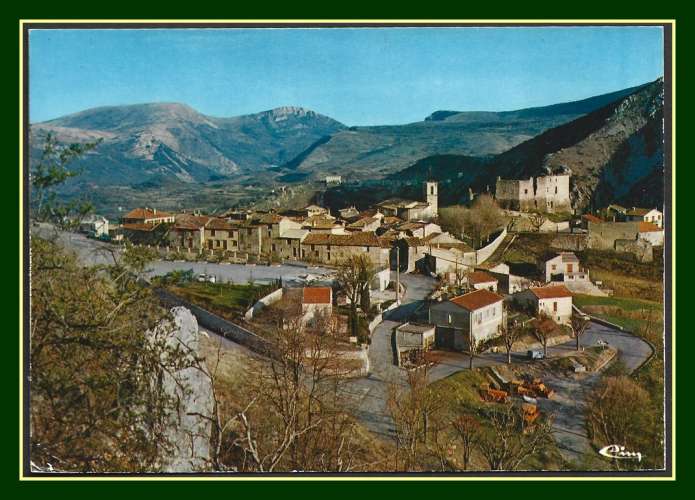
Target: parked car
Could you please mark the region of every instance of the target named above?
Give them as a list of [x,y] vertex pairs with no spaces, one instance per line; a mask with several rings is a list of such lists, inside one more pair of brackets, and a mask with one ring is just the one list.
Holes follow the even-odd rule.
[[216,283],[216,276],[214,275],[210,275],[203,273],[198,275],[197,280],[197,281],[202,283],[203,282]]
[[544,359],[544,354],[543,350],[538,349],[536,350],[528,350],[527,354],[529,359]]

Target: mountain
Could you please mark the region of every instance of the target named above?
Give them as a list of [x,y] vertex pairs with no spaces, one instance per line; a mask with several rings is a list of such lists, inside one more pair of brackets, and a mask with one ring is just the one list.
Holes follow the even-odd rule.
[[86,168],[79,180],[116,184],[128,184],[149,181],[155,179],[199,182],[252,173],[289,161],[317,140],[346,128],[343,124],[307,109],[296,107],[282,107],[254,114],[225,118],[207,116],[184,104],[172,103],[152,103],[135,105],[102,107],[91,109],[56,119],[31,125],[32,158],[36,158],[40,151],[42,137],[51,132],[64,142],[84,142],[101,138],[103,142],[80,163]]
[[633,93],[641,87],[635,87],[578,101],[547,106],[504,112],[477,112],[437,111],[421,122],[395,126],[350,127],[318,141],[292,161],[283,165],[283,171],[319,178],[328,173],[346,173],[353,179],[366,179],[390,174],[419,159],[433,155],[455,155],[478,156],[497,155],[549,129],[570,121]]
[[494,186],[497,176],[508,179],[535,176],[543,173],[545,168],[562,165],[572,169],[572,195],[574,206],[581,208],[591,205],[600,206],[613,202],[635,205],[657,206],[663,204],[663,103],[664,95],[663,78],[634,89],[631,93],[568,123],[551,129],[500,154],[483,162],[472,160],[464,156],[434,156],[422,159],[406,169],[390,176],[394,179],[421,179],[434,170],[434,177],[444,182],[449,194],[444,195],[451,203],[465,198],[467,188],[471,187],[478,192]]

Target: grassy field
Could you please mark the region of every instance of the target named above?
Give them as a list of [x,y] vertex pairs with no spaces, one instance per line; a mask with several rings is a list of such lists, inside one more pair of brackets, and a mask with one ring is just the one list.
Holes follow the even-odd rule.
[[611,251],[586,250],[577,253],[583,265],[589,269],[592,280],[602,281],[606,287],[612,289],[615,296],[644,299],[659,302],[663,302],[664,265],[661,251],[655,251],[654,261],[650,263],[637,262],[631,255],[618,253]]
[[575,295],[573,301],[576,306],[588,313],[619,325],[629,331],[639,333],[650,322],[660,322],[663,314],[663,303],[633,298],[617,297],[601,297],[582,295]]
[[222,283],[215,284],[209,283],[190,282],[185,284],[173,285],[169,287],[170,291],[190,302],[228,319],[235,319],[241,315],[259,298],[271,291],[267,285],[232,284]]

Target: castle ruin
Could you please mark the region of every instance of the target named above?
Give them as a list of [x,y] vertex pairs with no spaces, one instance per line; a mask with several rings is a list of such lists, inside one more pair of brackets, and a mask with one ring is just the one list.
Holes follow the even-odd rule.
[[547,175],[520,180],[515,179],[509,180],[497,177],[495,197],[497,201],[502,208],[524,212],[546,212],[550,213],[571,212],[570,189],[570,179],[571,173],[566,166],[554,169],[546,169]]

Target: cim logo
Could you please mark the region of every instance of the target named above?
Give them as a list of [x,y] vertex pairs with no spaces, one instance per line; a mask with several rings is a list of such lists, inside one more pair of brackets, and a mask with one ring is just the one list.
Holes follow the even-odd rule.
[[640,462],[643,456],[640,452],[635,452],[627,451],[624,446],[616,445],[610,445],[606,446],[599,450],[599,454],[603,456],[608,458],[617,459],[636,460]]

